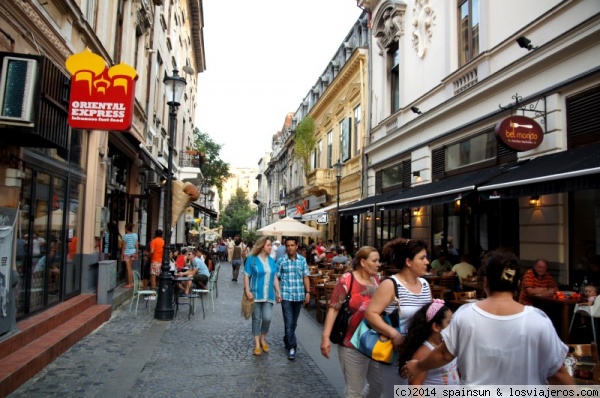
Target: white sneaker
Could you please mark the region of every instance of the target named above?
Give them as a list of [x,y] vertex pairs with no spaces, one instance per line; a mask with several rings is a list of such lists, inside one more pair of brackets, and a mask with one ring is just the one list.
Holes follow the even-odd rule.
[[147,301],[150,300],[156,300],[156,296],[154,295],[150,295],[152,296],[147,296],[143,299]]

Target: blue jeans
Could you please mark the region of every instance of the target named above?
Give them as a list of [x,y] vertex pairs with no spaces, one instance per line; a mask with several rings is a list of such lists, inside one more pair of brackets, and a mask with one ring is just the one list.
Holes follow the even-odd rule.
[[272,314],[272,308],[273,304],[266,302],[255,302],[252,317],[252,330],[253,336],[258,336],[261,334],[267,334],[270,326]]
[[283,300],[281,304],[282,304],[282,310],[284,322],[284,342],[286,350],[290,350],[292,348],[297,349],[297,342],[295,332],[297,326],[297,322],[301,309],[303,302],[301,301],[291,301]]

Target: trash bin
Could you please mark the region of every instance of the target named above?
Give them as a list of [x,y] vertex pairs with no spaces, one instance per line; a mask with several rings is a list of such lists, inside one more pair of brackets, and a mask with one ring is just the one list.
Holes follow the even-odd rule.
[[108,304],[112,305],[114,289],[116,288],[117,278],[117,261],[114,260],[99,261],[98,276],[97,301],[98,304]]

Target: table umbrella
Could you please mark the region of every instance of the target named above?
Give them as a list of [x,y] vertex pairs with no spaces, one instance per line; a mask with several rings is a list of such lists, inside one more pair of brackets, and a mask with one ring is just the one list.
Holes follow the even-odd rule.
[[303,236],[307,237],[312,236],[321,236],[321,231],[304,224],[290,217],[286,217],[274,223],[257,230],[257,233],[261,235],[274,236]]

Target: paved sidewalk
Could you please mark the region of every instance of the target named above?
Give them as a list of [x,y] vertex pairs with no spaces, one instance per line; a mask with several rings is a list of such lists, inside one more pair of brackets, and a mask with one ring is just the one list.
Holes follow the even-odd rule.
[[202,311],[197,300],[196,314],[189,321],[185,305],[174,321],[154,321],[152,311],[148,312],[142,300],[136,317],[129,313],[129,301],[115,311],[108,322],[78,343],[13,393],[9,397],[162,397],[172,396],[213,397],[338,397],[343,395],[344,384],[335,346],[329,361],[320,355],[321,326],[302,310],[298,328],[299,347],[296,361],[288,361],[283,343],[283,322],[280,305],[275,306],[268,340],[272,351],[257,358],[252,355],[253,345],[250,320],[246,321],[239,315],[243,283],[230,281],[230,264],[222,263],[219,284],[219,293],[213,314],[209,298],[205,297],[206,320],[202,316]]

